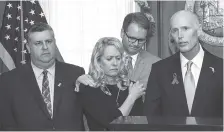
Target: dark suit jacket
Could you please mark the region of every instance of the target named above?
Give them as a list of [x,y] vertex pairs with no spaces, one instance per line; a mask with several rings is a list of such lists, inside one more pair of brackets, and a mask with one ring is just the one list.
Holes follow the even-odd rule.
[[83,116],[81,107],[77,101],[73,83],[80,75],[84,74],[84,69],[80,67],[60,62],[56,62],[55,69],[55,83],[53,113],[53,119],[51,119],[49,114],[47,110],[40,91],[33,71],[30,63],[23,66],[15,69],[11,71],[0,76],[0,115],[0,121],[1,119],[3,129],[8,130],[83,130],[83,122],[82,118]]
[[[180,54],[179,52],[172,56],[160,61],[157,63],[153,64],[151,74],[149,78],[147,88],[146,95],[146,99],[144,105],[144,111],[146,115],[150,115],[173,116],[183,116],[206,117],[223,117],[223,60],[213,55],[206,51],[205,52],[202,67],[197,86],[193,104],[191,112],[191,116],[189,113],[185,93],[182,76],[181,69],[180,58]],[[172,84],[175,74],[177,75],[178,84],[176,83]],[[214,72],[211,70],[214,69]]]

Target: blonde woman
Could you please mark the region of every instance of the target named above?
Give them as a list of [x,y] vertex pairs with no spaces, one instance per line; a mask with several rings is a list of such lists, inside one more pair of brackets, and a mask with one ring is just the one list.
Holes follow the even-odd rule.
[[99,40],[96,44],[93,51],[91,59],[91,63],[89,69],[89,73],[96,85],[93,89],[93,87],[80,84],[79,88],[79,92],[77,93],[79,101],[83,108],[90,130],[107,130],[109,127],[109,123],[115,119],[120,116],[135,115],[142,115],[143,103],[141,97],[145,92],[145,88],[143,88],[143,85],[138,82],[134,83],[127,79],[127,71],[124,65],[123,55],[124,51],[121,42],[116,38],[108,37],[104,37]]

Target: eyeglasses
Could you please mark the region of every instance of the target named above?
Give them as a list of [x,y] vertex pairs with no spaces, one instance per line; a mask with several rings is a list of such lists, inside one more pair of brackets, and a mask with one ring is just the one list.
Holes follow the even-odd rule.
[[128,35],[127,35],[126,31],[125,33],[127,37],[129,42],[131,43],[135,43],[136,41],[140,44],[142,44],[146,43],[146,39],[139,39],[131,37]]

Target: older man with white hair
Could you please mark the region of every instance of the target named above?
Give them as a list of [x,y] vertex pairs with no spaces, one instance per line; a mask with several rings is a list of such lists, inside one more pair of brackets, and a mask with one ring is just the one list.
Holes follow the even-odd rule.
[[200,35],[201,28],[197,17],[193,12],[182,10],[177,12],[172,16],[170,20],[171,30],[171,35],[176,43],[179,50],[177,53],[172,56],[153,64],[150,76],[148,80],[144,110],[146,115],[169,116],[183,116],[206,117],[223,117],[223,60],[211,54],[202,47],[198,40],[198,36]]

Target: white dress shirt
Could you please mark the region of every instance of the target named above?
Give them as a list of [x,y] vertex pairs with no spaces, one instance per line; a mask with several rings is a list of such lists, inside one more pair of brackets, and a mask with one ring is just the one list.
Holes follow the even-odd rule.
[[[202,66],[204,56],[204,52],[200,44],[200,49],[198,54],[191,60],[193,63],[191,67],[191,70],[194,78],[195,84],[195,88],[197,87],[198,81]],[[185,76],[187,69],[187,62],[190,61],[186,58],[180,53],[181,68],[182,72],[183,81],[184,83]]]
[[[53,109],[54,95],[54,86],[55,70],[55,64],[50,67],[51,68],[46,69],[48,72],[47,77],[48,75],[49,84],[50,92],[51,104],[52,108],[50,109],[52,109],[52,113],[53,113]],[[32,63],[32,62],[31,60],[31,65],[34,72],[35,76],[37,82],[41,93],[42,93],[42,87],[43,75],[44,77],[43,72],[44,70],[37,67]]]
[[132,63],[133,69],[134,69],[136,61],[137,61],[137,58],[139,53],[136,54],[131,56],[132,58]]
[[[185,92],[187,99],[188,100],[192,100],[187,98],[193,98],[193,102],[194,100],[195,94],[198,82],[198,81],[200,74],[202,66],[204,56],[204,52],[201,46],[202,45],[199,45],[200,47],[198,54],[194,57],[191,61],[193,62],[191,68],[191,72],[193,76],[195,84],[195,88],[191,89],[186,90],[186,89],[184,86],[185,91],[186,91],[190,92],[188,91],[190,90],[193,95],[187,95],[187,92],[186,92]],[[187,71],[187,64],[190,60],[189,60],[182,55],[182,53],[180,53],[181,69],[182,71],[183,83],[185,79],[185,75]],[[190,105],[189,111],[191,114],[192,106],[194,104],[189,104],[189,102],[187,102],[189,108]]]

